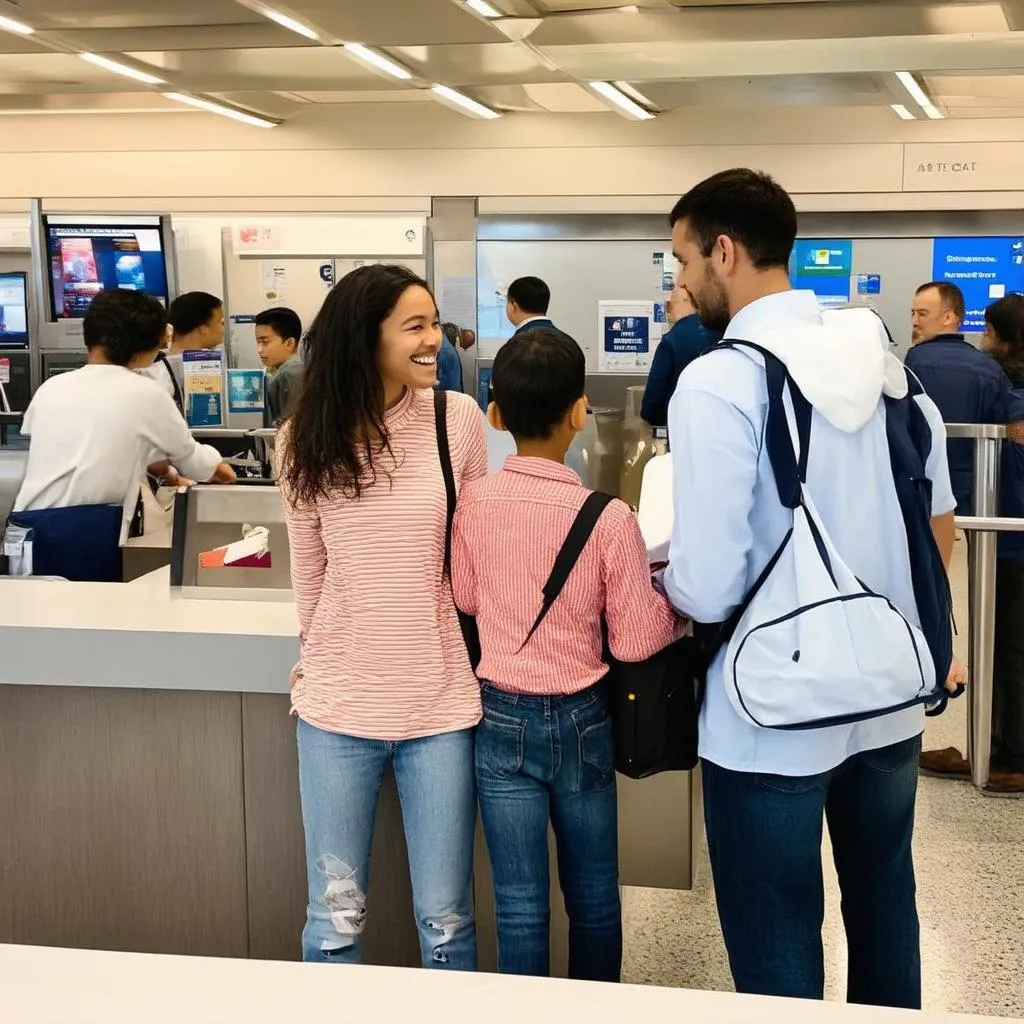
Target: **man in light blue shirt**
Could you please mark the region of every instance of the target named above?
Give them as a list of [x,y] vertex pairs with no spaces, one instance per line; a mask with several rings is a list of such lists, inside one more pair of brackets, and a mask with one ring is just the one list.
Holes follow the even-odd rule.
[[[851,1002],[910,1007],[920,1006],[920,959],[911,844],[923,712],[919,707],[856,724],[800,731],[776,731],[747,724],[733,708],[722,680],[724,652],[719,652],[709,672],[700,725],[706,824],[719,911],[736,987],[742,992],[811,998],[823,997],[822,819],[827,816],[841,886],[850,957],[848,997]],[[880,321],[862,309],[823,314],[812,292],[791,291],[787,268],[798,225],[793,201],[771,178],[748,170],[732,170],[706,180],[681,199],[672,214],[674,252],[680,263],[680,278],[705,326],[768,348],[781,359],[813,407],[806,490],[841,557],[866,586],[890,599],[910,620],[918,619],[906,535],[891,472],[883,394],[906,395],[906,376],[889,349]],[[722,622],[738,607],[793,524],[793,514],[781,505],[764,443],[767,396],[763,361],[749,350],[711,350],[684,370],[668,412],[674,475],[674,528],[664,586],[677,609],[702,624]],[[953,542],[953,502],[942,420],[930,399],[918,398],[934,436],[926,471],[933,484],[932,525],[947,565]]]

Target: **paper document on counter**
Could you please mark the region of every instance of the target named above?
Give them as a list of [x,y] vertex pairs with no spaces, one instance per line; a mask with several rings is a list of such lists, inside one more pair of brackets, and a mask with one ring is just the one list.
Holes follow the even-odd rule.
[[671,456],[667,454],[654,457],[646,465],[642,479],[637,518],[647,549],[650,564],[667,562],[674,519],[673,510],[673,476]]

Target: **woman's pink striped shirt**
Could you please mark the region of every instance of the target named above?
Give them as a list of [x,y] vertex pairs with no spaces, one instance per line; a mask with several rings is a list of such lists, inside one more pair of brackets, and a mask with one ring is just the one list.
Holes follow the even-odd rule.
[[[285,497],[293,583],[300,621],[301,675],[292,692],[293,711],[319,729],[366,738],[399,741],[473,727],[481,717],[479,686],[468,662],[449,585],[443,572],[446,496],[437,448],[432,391],[410,391],[386,416],[395,461],[379,456],[377,482],[354,501],[339,494],[297,508]],[[469,396],[448,393],[448,421],[452,460],[457,488],[485,474],[487,456],[482,414]]]

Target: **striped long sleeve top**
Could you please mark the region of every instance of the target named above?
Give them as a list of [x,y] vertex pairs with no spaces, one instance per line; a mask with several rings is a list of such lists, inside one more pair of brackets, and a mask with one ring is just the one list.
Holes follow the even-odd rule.
[[[380,455],[377,481],[356,500],[337,494],[310,505],[295,505],[285,496],[292,578],[300,622],[301,674],[292,691],[293,712],[319,729],[365,738],[399,741],[473,727],[481,717],[479,686],[469,664],[449,584],[443,572],[446,514],[446,493],[437,449],[432,391],[408,391],[400,403],[385,415],[395,461]],[[447,409],[452,463],[458,489],[486,473],[486,446],[482,415],[471,397],[451,393]]]
[[571,469],[548,460],[512,456],[502,471],[470,485],[460,500],[456,516],[453,543],[453,584],[456,603],[465,613],[477,616],[483,655],[478,675],[501,690],[536,695],[565,695],[581,691],[601,679],[608,669],[602,658],[602,616],[607,623],[610,651],[621,661],[642,661],[668,645],[679,632],[679,621],[665,598],[653,589],[645,544],[635,517],[622,501],[614,501],[605,509],[563,590],[540,628],[524,647],[523,643],[542,605],[542,590],[575,517],[590,493]]

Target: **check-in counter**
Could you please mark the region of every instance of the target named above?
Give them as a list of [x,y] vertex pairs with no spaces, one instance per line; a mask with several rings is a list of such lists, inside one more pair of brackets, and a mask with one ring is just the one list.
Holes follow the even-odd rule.
[[[297,780],[295,721],[289,714],[288,677],[298,657],[297,622],[289,581],[287,536],[278,488],[267,484],[231,488],[199,486],[177,496],[172,566],[129,584],[86,584],[0,579],[0,818],[6,825],[0,845],[0,941],[202,955],[290,959],[298,956],[306,899],[305,860]],[[690,887],[695,804],[691,775],[676,772],[640,782],[619,779],[621,883],[664,888]],[[366,957],[371,964],[413,965],[419,957],[398,797],[389,773],[381,794],[372,858]],[[240,538],[243,524],[268,527],[271,568],[200,569],[199,554]],[[481,966],[495,962],[492,896],[485,849],[477,842],[477,904]],[[566,969],[567,926],[557,897],[553,917],[553,965],[557,973]]]

